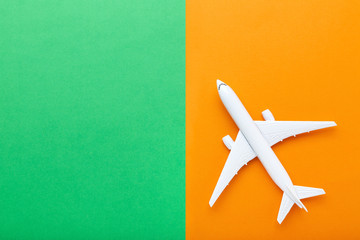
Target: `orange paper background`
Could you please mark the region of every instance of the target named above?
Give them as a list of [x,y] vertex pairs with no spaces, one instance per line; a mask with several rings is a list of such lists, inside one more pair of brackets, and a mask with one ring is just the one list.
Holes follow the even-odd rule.
[[[360,90],[360,1],[284,1],[266,0],[262,1],[214,0],[207,1],[189,0],[186,7],[186,180],[186,239],[259,239],[263,238],[282,239],[298,239],[315,238],[320,239],[359,238],[360,208],[359,204],[360,188],[359,102]],[[217,77],[231,86],[255,120],[262,119],[261,112],[269,107],[277,120],[335,120],[338,127],[318,131],[288,139],[273,148],[296,185],[325,188],[327,195],[304,200],[308,213],[294,206],[281,226],[276,220],[281,200],[282,193],[272,181],[259,161],[255,159],[239,171],[212,208],[207,205],[229,152],[222,143],[221,138],[229,133],[234,139],[238,130],[219,99],[216,87]]]

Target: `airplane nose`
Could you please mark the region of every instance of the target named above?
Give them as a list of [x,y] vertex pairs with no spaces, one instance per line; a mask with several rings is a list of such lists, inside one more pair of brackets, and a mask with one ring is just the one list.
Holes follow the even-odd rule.
[[220,80],[218,78],[217,83],[217,89],[220,90],[220,88],[222,85],[227,86],[227,85]]

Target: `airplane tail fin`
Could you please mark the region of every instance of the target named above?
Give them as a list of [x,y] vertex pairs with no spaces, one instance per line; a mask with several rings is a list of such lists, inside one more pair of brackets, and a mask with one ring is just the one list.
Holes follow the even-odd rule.
[[[309,198],[312,197],[325,194],[324,190],[319,188],[315,188],[299,186],[294,186],[294,188],[299,199]],[[284,191],[283,196],[280,208],[277,219],[277,221],[278,221],[280,225],[292,207],[294,203],[294,202]],[[304,205],[300,202],[301,206],[307,211]]]

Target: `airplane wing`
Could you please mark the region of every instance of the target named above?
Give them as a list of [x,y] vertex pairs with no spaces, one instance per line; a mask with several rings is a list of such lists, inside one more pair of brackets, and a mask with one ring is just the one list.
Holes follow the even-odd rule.
[[251,160],[257,156],[241,132],[239,131],[235,141],[231,145],[231,150],[227,160],[219,178],[219,179],[212,195],[209,203],[211,208],[215,202],[225,188],[240,169],[240,168],[246,164]]
[[263,135],[267,140],[270,145],[271,146],[291,136],[295,136],[299,134],[316,130],[325,128],[330,127],[336,126],[336,123],[331,121],[282,121],[268,120],[266,121],[255,121],[255,122]]

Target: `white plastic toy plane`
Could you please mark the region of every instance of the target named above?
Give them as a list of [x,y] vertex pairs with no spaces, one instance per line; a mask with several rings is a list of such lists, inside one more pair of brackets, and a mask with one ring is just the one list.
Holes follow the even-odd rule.
[[227,110],[238,127],[240,129],[236,138],[235,143],[228,134],[223,138],[223,142],[230,151],[228,158],[222,171],[209,203],[211,207],[241,167],[245,165],[257,156],[270,176],[279,188],[284,192],[277,220],[281,224],[284,219],[292,207],[294,203],[307,211],[300,199],[326,194],[323,189],[299,186],[293,185],[291,179],[272,149],[271,146],[289,137],[319,129],[336,126],[336,123],[331,121],[276,121],[270,111],[266,110],[261,113],[266,121],[254,121],[249,114],[237,96],[231,88],[220,80],[217,80],[217,86],[220,97]]

